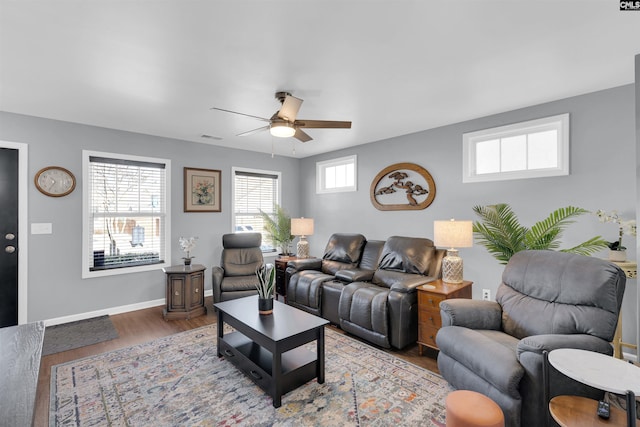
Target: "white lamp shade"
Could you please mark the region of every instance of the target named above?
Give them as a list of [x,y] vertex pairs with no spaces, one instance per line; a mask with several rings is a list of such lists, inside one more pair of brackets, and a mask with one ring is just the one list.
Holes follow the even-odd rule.
[[434,243],[436,246],[453,248],[472,247],[473,241],[473,228],[472,221],[458,221],[452,219],[451,220],[434,221]]
[[291,218],[291,234],[295,236],[308,236],[313,235],[314,231],[314,220],[311,218]]
[[291,124],[287,122],[278,122],[270,125],[270,132],[272,136],[279,137],[292,137],[296,132],[295,127]]

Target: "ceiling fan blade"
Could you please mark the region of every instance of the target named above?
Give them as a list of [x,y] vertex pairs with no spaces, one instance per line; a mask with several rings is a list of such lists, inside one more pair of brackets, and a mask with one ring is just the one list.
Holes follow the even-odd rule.
[[210,109],[212,110],[216,110],[231,113],[241,115],[254,118],[260,120],[268,122],[270,121],[269,119],[252,115],[238,112],[224,109],[215,107],[211,107]]
[[334,121],[312,120],[296,120],[294,124],[298,127],[309,128],[343,128],[350,129],[352,122],[348,121]]
[[241,137],[244,136],[248,136],[259,132],[264,131],[269,129],[269,126],[264,126],[259,128],[244,132],[236,135]]
[[307,134],[300,129],[298,128],[296,128],[296,133],[292,136],[302,142],[307,142],[313,139]]
[[286,120],[290,122],[294,122],[303,100],[290,95],[286,95],[281,108],[277,114],[279,118]]

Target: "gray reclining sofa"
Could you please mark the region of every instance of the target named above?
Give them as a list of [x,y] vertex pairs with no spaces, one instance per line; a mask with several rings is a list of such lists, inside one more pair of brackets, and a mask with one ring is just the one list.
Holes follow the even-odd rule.
[[417,340],[417,286],[431,282],[441,276],[441,261],[447,251],[435,248],[431,239],[393,236],[384,241],[374,240],[369,241],[361,234],[338,234],[331,235],[322,259],[310,259],[291,261],[287,264],[287,304],[322,317],[339,326],[344,330],[382,347],[402,349]]

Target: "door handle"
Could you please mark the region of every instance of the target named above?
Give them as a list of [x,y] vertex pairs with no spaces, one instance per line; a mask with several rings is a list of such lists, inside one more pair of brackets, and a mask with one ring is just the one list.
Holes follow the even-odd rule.
[[17,249],[13,246],[6,246],[5,248],[5,252],[9,253],[10,254],[15,252],[16,250]]

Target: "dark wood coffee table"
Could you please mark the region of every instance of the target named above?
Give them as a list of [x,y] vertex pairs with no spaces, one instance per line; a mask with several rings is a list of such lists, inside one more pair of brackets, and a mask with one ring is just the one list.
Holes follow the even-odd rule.
[[[218,337],[217,344],[219,357],[225,357],[272,397],[274,407],[280,407],[282,395],[317,377],[318,384],[324,383],[325,360],[324,355],[324,327],[329,321],[274,300],[274,310],[272,315],[259,315],[258,310],[258,296],[252,296],[213,304],[218,313]],[[317,340],[315,354],[301,346]],[[237,330],[225,335],[224,330],[224,322]]]

